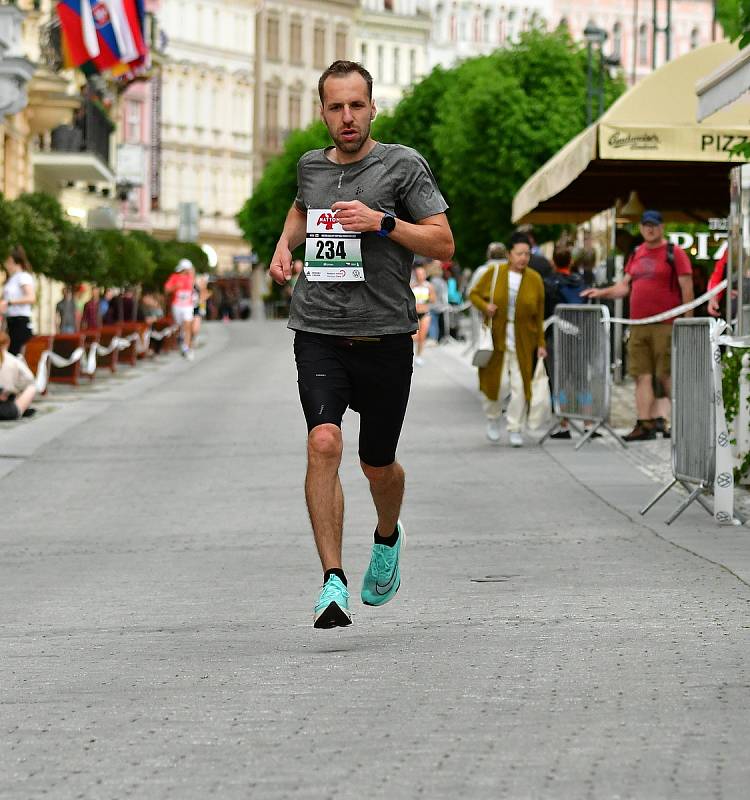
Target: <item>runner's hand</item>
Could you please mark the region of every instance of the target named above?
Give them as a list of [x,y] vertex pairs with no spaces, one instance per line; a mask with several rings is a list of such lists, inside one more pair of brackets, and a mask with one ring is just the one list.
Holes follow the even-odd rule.
[[602,290],[594,288],[589,288],[580,292],[580,296],[586,298],[590,298],[594,299],[598,298],[602,296]]
[[271,260],[269,271],[272,278],[277,284],[283,285],[291,279],[292,275],[292,254],[288,247],[280,242],[277,247]]
[[369,208],[360,201],[340,201],[333,204],[331,208],[335,213],[338,223],[347,231],[363,232],[380,230],[380,223],[385,213]]

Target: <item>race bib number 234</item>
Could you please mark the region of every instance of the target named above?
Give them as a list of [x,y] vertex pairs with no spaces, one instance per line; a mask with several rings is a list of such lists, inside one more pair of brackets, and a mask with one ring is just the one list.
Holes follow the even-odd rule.
[[365,277],[361,254],[361,233],[344,230],[336,219],[335,213],[328,209],[309,209],[307,213],[306,240],[304,269],[307,281],[364,281]]

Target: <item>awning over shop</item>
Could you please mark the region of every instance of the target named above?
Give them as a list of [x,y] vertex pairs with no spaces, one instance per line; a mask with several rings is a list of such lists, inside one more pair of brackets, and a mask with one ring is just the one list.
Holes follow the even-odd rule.
[[730,168],[738,159],[729,153],[733,146],[750,138],[750,118],[747,113],[734,107],[717,113],[708,124],[696,122],[697,100],[694,87],[698,80],[738,53],[736,46],[723,42],[698,49],[660,68],[627,92],[592,126],[575,137],[527,181],[514,198],[513,222],[581,222],[627,198],[634,189],[646,206],[660,208],[667,218],[675,220],[697,220],[726,215],[729,196],[727,178]]
[[750,91],[750,45],[742,50],[730,61],[721,65],[716,71],[699,81],[696,86],[696,92],[698,96],[698,121],[702,121],[716,112],[728,106],[744,96],[746,105],[744,111],[746,118],[750,119],[750,103],[747,96]]

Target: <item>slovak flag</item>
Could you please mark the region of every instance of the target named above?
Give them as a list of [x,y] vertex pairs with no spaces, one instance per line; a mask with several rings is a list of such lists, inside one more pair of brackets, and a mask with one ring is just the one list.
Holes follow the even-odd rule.
[[68,52],[73,66],[80,66],[91,61],[100,72],[121,63],[130,63],[146,55],[146,49],[142,32],[142,23],[139,17],[139,0],[58,0],[57,11],[61,23]]

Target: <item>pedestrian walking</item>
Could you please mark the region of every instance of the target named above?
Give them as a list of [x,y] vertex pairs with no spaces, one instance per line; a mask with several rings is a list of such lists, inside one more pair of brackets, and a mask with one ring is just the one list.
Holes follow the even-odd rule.
[[0,313],[5,315],[8,334],[10,339],[8,352],[16,356],[22,353],[26,343],[32,337],[31,322],[32,307],[36,302],[34,280],[31,274],[31,266],[22,245],[16,245],[3,263],[7,278],[3,287],[3,298],[0,302]]
[[[645,210],[639,227],[644,241],[635,250],[626,267],[623,279],[611,287],[584,290],[582,296],[597,299],[612,299],[630,296],[630,317],[635,320],[646,319],[694,300],[692,264],[682,248],[668,243],[664,237],[663,217],[658,210]],[[669,436],[669,412],[671,385],[671,343],[673,318],[666,321],[631,326],[628,344],[628,372],[635,380],[635,397],[637,420],[633,430],[623,438],[627,441],[641,441],[655,438],[657,431]],[[656,404],[654,384],[655,376],[660,382],[664,397],[657,402],[664,407],[664,414],[655,413]],[[684,316],[693,316],[690,310]]]
[[182,355],[191,361],[195,358],[192,348],[192,330],[194,314],[194,302],[193,298],[194,282],[194,268],[192,262],[182,257],[165,284],[165,292],[171,295],[171,312],[174,322],[180,329]]
[[508,244],[508,263],[487,270],[472,290],[469,299],[491,323],[494,351],[488,365],[479,368],[479,386],[487,419],[486,436],[492,443],[499,442],[502,410],[499,394],[503,377],[507,378],[510,388],[510,399],[505,413],[510,445],[517,448],[523,445],[522,433],[531,397],[531,382],[537,358],[546,358],[544,331],[544,287],[541,277],[536,271],[528,269],[531,247],[530,241],[524,233],[513,233]]
[[305,265],[297,280],[290,307],[289,327],[296,332],[294,344],[300,398],[308,428],[305,495],[323,573],[323,587],[313,612],[316,629],[350,625],[349,594],[342,562],[343,494],[338,472],[343,448],[341,421],[347,406],[360,413],[359,458],[378,515],[370,561],[362,583],[361,598],[366,605],[379,606],[390,600],[401,585],[400,558],[404,530],[399,518],[404,493],[404,471],[396,460],[396,450],[408,400],[412,371],[412,338],[419,323],[410,282],[413,254],[446,260],[453,256],[453,238],[445,213],[447,207],[426,161],[414,150],[400,145],[375,142],[369,132],[376,113],[370,72],[354,61],[335,61],[319,78],[320,114],[335,145],[303,154],[298,163],[298,192],[271,261],[270,273],[280,285],[293,278],[291,250],[305,242]]
[[414,280],[412,284],[412,291],[414,295],[418,322],[418,328],[414,336],[415,350],[414,365],[423,367],[424,361],[422,354],[431,323],[430,307],[436,303],[435,289],[427,279],[425,270],[422,266],[414,268]]

